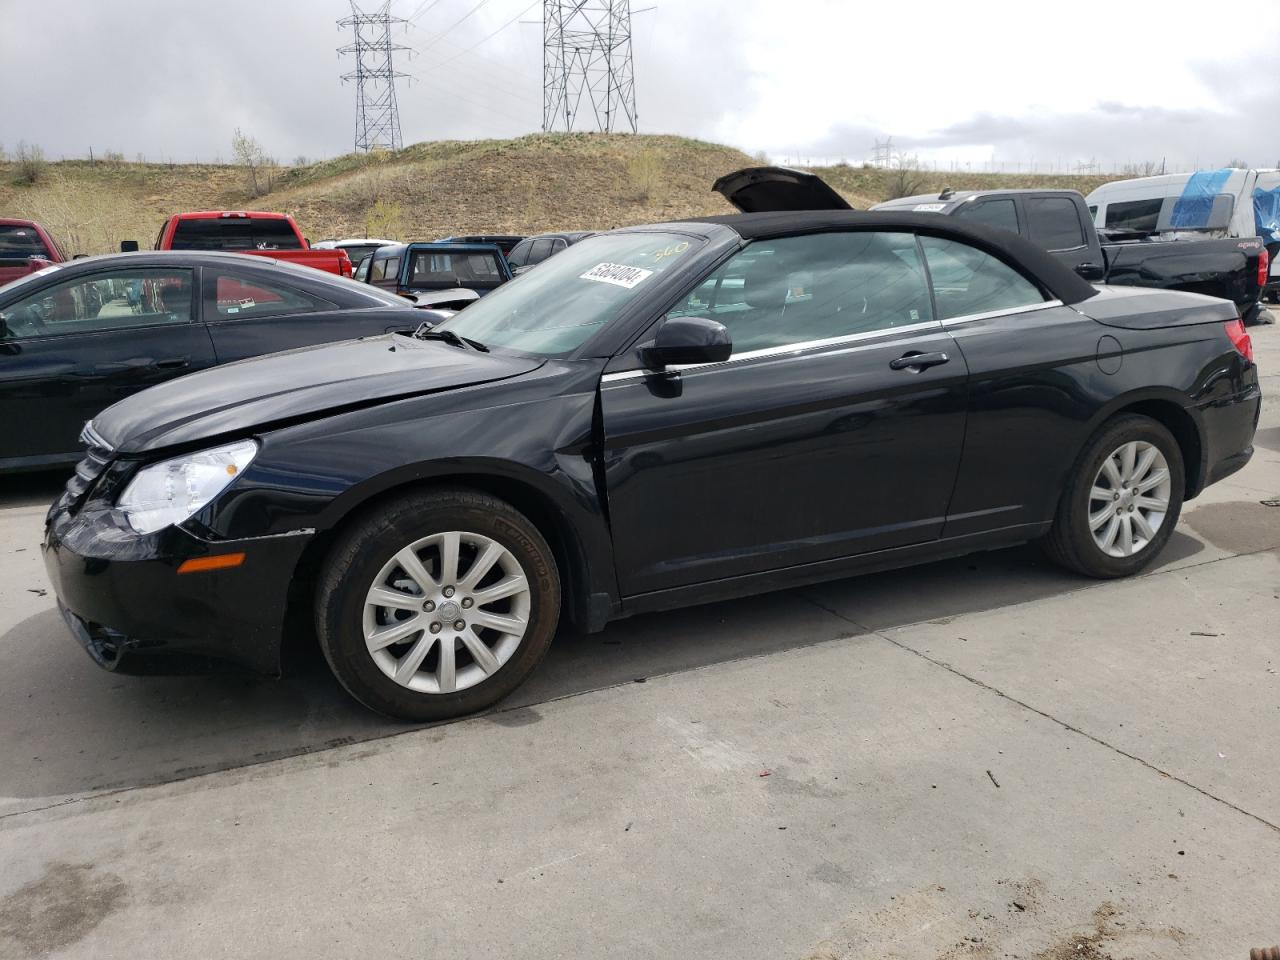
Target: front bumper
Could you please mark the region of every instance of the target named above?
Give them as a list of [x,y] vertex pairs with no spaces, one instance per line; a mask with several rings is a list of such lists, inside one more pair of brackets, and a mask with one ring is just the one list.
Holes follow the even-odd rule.
[[[230,660],[264,673],[278,674],[289,588],[301,555],[311,538],[311,531],[262,538],[210,542],[180,528],[170,528],[155,535],[122,540],[118,529],[94,530],[93,510],[76,517],[57,505],[51,513],[42,548],[45,565],[63,616],[72,632],[99,665],[128,672],[134,662],[158,654],[180,653]],[[186,574],[176,572],[184,560],[226,553],[244,553],[243,563],[238,567]]]

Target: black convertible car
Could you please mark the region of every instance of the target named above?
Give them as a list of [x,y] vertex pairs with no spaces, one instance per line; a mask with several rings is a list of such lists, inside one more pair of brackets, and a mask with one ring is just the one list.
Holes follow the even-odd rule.
[[832,212],[741,215],[612,231],[574,245],[431,331],[310,348],[184,377],[116,404],[88,427],[89,454],[49,514],[43,554],[69,627],[98,662],[114,669],[167,649],[216,654],[274,673],[286,635],[316,635],[334,673],[354,696],[380,712],[421,721],[478,710],[513,690],[535,667],[563,620],[591,632],[614,618],[1039,539],[1062,565],[1094,577],[1128,576],[1151,562],[1170,536],[1184,501],[1247,463],[1261,402],[1250,342],[1231,303],[1180,292],[1096,288],[1017,235],[927,214]]
[[391,331],[412,332],[427,316],[393,295],[306,267],[237,254],[188,252],[150,252],[87,258],[53,266],[0,288],[0,472],[74,464],[85,454],[78,438],[86,420],[131,393],[192,371],[274,351]]

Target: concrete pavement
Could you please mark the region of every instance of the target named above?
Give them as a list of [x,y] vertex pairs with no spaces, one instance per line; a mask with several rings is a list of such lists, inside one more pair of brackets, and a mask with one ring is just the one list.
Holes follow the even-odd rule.
[[[320,669],[278,685],[229,671],[212,677],[117,677],[97,671],[62,633],[35,552],[49,481],[6,482],[0,514],[0,704],[0,957],[250,957],[379,956],[996,958],[1247,957],[1248,947],[1280,942],[1280,885],[1269,877],[1280,848],[1280,509],[1260,502],[1280,498],[1280,407],[1268,399],[1253,463],[1190,505],[1159,566],[1136,580],[1099,584],[1064,575],[1024,548],[621,623],[592,638],[560,638],[534,680],[493,714],[424,730],[389,725],[351,705]],[[1280,332],[1252,327],[1263,371],[1280,370]],[[1266,374],[1264,392],[1280,394],[1280,375]]]

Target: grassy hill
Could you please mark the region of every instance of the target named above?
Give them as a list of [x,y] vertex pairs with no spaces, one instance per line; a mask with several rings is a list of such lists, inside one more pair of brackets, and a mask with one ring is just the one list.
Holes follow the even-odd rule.
[[[394,152],[345,156],[309,165],[259,171],[256,197],[247,170],[232,166],[66,161],[45,164],[34,184],[21,182],[17,164],[0,162],[0,214],[38,219],[75,254],[116,251],[121,239],[135,239],[148,248],[169,213],[198,209],[260,209],[292,212],[309,238],[373,235],[402,239],[426,239],[465,233],[531,233],[554,229],[594,229],[732,211],[709,187],[718,175],[758,162],[737,149],[679,137],[582,134],[537,134],[513,140],[446,141],[417,144]],[[859,208],[892,196],[904,186],[919,186],[919,192],[984,187],[1065,186],[1088,191],[1106,178],[908,173],[844,165],[816,170]]]

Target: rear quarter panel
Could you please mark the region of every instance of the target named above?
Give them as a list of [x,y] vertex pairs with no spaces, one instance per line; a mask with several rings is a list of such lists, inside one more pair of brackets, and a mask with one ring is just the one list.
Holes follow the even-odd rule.
[[1106,326],[1087,316],[1090,300],[1079,305],[968,322],[950,330],[963,352],[971,373],[970,406],[964,452],[945,532],[948,537],[1011,525],[1046,525],[1051,522],[1069,473],[1090,437],[1110,418],[1135,405],[1157,403],[1185,413],[1202,433],[1206,429],[1202,408],[1226,401],[1247,382],[1252,365],[1245,365],[1225,336],[1221,321],[1169,328],[1123,329]]

